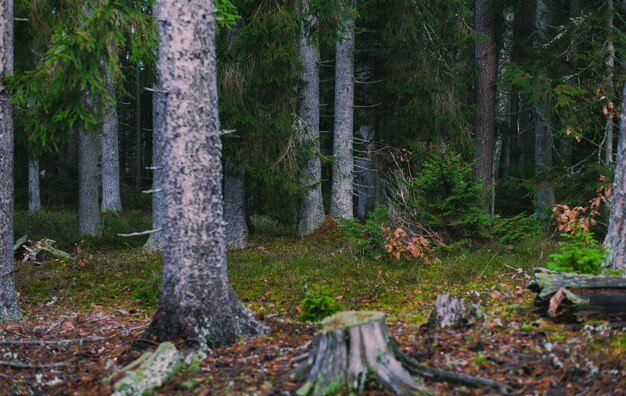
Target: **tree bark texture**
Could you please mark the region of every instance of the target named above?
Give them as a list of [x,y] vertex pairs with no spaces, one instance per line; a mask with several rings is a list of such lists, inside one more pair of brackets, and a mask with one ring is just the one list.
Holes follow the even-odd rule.
[[380,312],[356,311],[348,311],[339,313],[325,319],[320,323],[321,328],[316,335],[314,349],[304,363],[295,370],[295,376],[306,381],[298,391],[299,395],[331,395],[340,394],[342,390],[363,393],[368,379],[375,379],[377,383],[396,394],[431,394],[430,390],[425,387],[404,368],[393,350],[393,341],[386,325],[384,314]]
[[163,220],[163,286],[157,310],[144,336],[162,341],[183,338],[191,345],[204,349],[233,343],[243,336],[257,334],[261,328],[252,315],[239,301],[228,281],[223,216],[221,147],[216,75],[215,36],[216,21],[213,0],[204,0],[187,3],[183,8],[176,0],[162,0],[158,2],[160,49],[158,66],[162,89],[165,93],[165,107],[163,123],[163,181],[165,216]]
[[614,182],[612,191],[611,208],[607,233],[604,244],[608,251],[607,259],[605,261],[604,265],[610,268],[626,270],[626,84],[623,91],[624,99],[622,104],[621,125],[618,140]]
[[[119,127],[118,120],[117,107],[115,102],[105,101],[103,111],[102,162],[102,212],[120,213],[122,210],[120,187],[120,171],[118,133]],[[109,71],[106,76],[106,82],[109,95],[115,99],[116,95],[115,84]]]
[[21,313],[18,307],[14,275],[13,238],[13,152],[14,136],[12,107],[8,92],[2,84],[2,79],[6,76],[12,74],[14,61],[13,54],[13,0],[5,0],[0,3],[0,321],[21,319]]
[[[554,190],[549,179],[549,173],[552,167],[553,135],[551,121],[551,97],[549,92],[544,93],[539,104],[535,105],[535,162],[537,183],[535,203],[535,211],[539,218],[546,219],[550,217],[551,209],[555,203]],[[548,31],[551,24],[551,0],[537,0],[536,4],[535,27],[538,45],[548,42]]]
[[40,176],[39,159],[34,156],[29,156],[28,183],[28,196],[29,200],[28,202],[29,212],[36,212],[41,210],[40,180]]
[[[164,214],[162,183],[163,179],[163,165],[162,161],[163,151],[162,133],[165,104],[165,96],[161,89],[159,69],[157,67],[156,74],[156,79],[152,93],[152,191],[152,230],[162,229],[162,225]],[[162,251],[163,247],[163,230],[152,233],[144,245],[144,249],[148,251]],[[158,20],[158,7],[154,7],[154,18]],[[155,57],[159,58],[157,52]]]
[[100,234],[99,182],[100,177],[99,166],[99,156],[101,148],[101,138],[93,133],[87,130],[85,126],[81,126],[79,133],[79,235],[84,236],[95,236]]
[[353,217],[353,147],[354,74],[354,54],[355,22],[353,18],[348,18],[343,21],[341,32],[342,36],[336,46],[335,85],[334,127],[333,144],[333,154],[335,158],[333,164],[333,176],[331,194],[330,215],[336,218],[340,217],[349,219]]
[[477,39],[475,45],[475,56],[478,69],[478,74],[476,84],[477,115],[476,132],[477,158],[475,172],[477,177],[483,181],[483,187],[487,189],[487,196],[483,208],[486,213],[493,213],[492,203],[493,189],[493,169],[496,117],[496,92],[495,85],[497,72],[495,34],[495,16],[493,10],[493,0],[475,0],[475,30],[480,35]]
[[613,161],[613,140],[614,118],[615,114],[614,110],[614,77],[615,59],[616,55],[613,37],[614,22],[613,24],[615,10],[613,0],[607,0],[607,15],[606,26],[608,34],[608,39],[606,43],[607,55],[605,63],[606,67],[606,73],[605,94],[607,102],[607,113],[605,117],[605,136],[604,165],[610,165]]
[[[319,103],[319,68],[320,58],[318,46],[317,21],[314,16],[309,15],[302,18],[302,32],[299,44],[299,51],[302,63],[302,72],[301,76],[298,115],[303,127],[303,142],[308,152],[302,159],[301,168],[302,175],[300,181],[302,188],[306,190],[298,206],[297,225],[297,232],[300,236],[309,234],[318,228],[324,221],[324,212],[321,185],[321,165],[319,155],[320,150],[319,137],[320,108]],[[301,5],[303,15],[307,14],[308,4],[307,0],[303,0]]]
[[248,241],[248,232],[245,211],[245,171],[237,167],[232,161],[226,160],[225,162],[224,181],[223,186],[224,190],[223,194],[224,200],[224,218],[226,225],[226,238],[227,246],[239,249],[247,247]]

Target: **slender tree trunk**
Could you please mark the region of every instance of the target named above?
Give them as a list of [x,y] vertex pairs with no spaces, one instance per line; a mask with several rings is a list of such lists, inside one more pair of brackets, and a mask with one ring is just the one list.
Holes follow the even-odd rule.
[[497,70],[496,64],[495,17],[493,10],[493,0],[475,0],[475,29],[480,36],[477,40],[475,46],[475,56],[478,68],[478,75],[476,83],[477,115],[476,135],[477,147],[477,157],[475,173],[483,182],[483,187],[488,189],[487,198],[483,206],[485,213],[493,214],[493,176],[494,144],[496,113],[496,95],[495,86]]
[[40,180],[40,176],[39,159],[34,156],[29,156],[28,184],[29,198],[29,212],[36,212],[41,210]]
[[230,160],[225,160],[224,181],[223,185],[224,189],[223,195],[224,207],[224,218],[226,225],[226,238],[227,246],[240,249],[246,247],[248,243],[248,232],[245,211],[245,171],[239,168]]
[[343,23],[341,32],[343,36],[336,45],[335,90],[335,105],[334,109],[335,115],[333,143],[333,154],[335,158],[333,165],[333,176],[331,194],[330,215],[334,217],[351,218],[353,217],[353,131],[354,87],[354,52],[355,22],[353,18],[347,18]]
[[[377,202],[377,184],[378,174],[376,164],[376,156],[373,154],[376,147],[374,118],[371,109],[365,107],[358,110],[357,118],[361,123],[357,128],[357,134],[356,145],[360,150],[355,150],[355,188],[357,197],[357,216],[360,220],[364,220],[367,216],[368,212],[376,206]],[[371,97],[369,88],[373,79],[373,73],[371,65],[365,62],[357,68],[355,75],[356,79],[357,87],[355,96],[358,101],[357,105],[368,106]]]
[[101,145],[100,137],[86,130],[85,126],[81,126],[79,132],[79,235],[84,236],[95,236],[100,234],[99,184],[99,166],[98,162]]
[[142,169],[143,165],[142,158],[142,135],[141,110],[141,96],[142,92],[141,71],[141,67],[139,63],[137,63],[136,68],[136,101],[135,118],[136,122],[135,149],[136,150],[135,157],[135,186],[137,190],[142,190]]
[[622,104],[621,125],[618,140],[617,153],[614,182],[611,201],[611,212],[610,212],[608,229],[604,244],[609,253],[605,261],[604,265],[610,268],[626,270],[626,86],[625,84],[623,95],[624,99]]
[[607,57],[605,62],[606,66],[606,84],[605,88],[607,104],[607,110],[605,118],[605,136],[604,165],[610,165],[613,161],[613,135],[615,111],[614,110],[614,84],[615,52],[615,48],[613,40],[613,32],[614,26],[613,22],[614,16],[614,5],[613,0],[607,0],[607,22],[606,20],[608,34],[607,47]]
[[[152,230],[162,229],[164,212],[162,184],[163,178],[163,165],[162,161],[163,149],[162,135],[163,121],[165,106],[165,97],[161,90],[160,84],[157,82],[153,91],[153,97],[152,101],[153,107],[152,143],[153,147],[152,154],[152,168],[153,172],[152,185]],[[163,247],[163,231],[158,231],[151,234],[143,248],[148,251],[162,251]]]
[[[552,165],[553,135],[551,121],[551,96],[549,92],[543,94],[540,104],[535,105],[535,162],[537,183],[535,209],[537,216],[542,219],[549,218],[551,209],[555,203],[555,199],[554,190],[549,179],[549,175]],[[536,4],[535,27],[539,45],[548,41],[548,30],[551,24],[551,13],[550,0],[537,0]]]
[[176,0],[162,0],[158,4],[160,48],[159,68],[162,90],[166,91],[163,125],[163,180],[165,215],[163,221],[164,229],[163,286],[157,310],[145,335],[157,340],[185,339],[187,343],[206,349],[235,342],[242,336],[257,334],[261,327],[239,301],[228,281],[223,216],[221,179],[222,175],[220,130],[217,91],[215,46],[215,10],[212,0],[202,0],[189,3],[183,8]]
[[[14,275],[13,239],[13,143],[13,120],[12,107],[8,93],[0,80],[0,321],[21,319],[22,316],[17,304],[17,298]],[[0,1],[0,77],[13,74],[13,0]]]
[[[302,174],[300,183],[305,192],[298,206],[297,231],[298,235],[307,235],[317,229],[324,222],[324,212],[321,185],[321,165],[319,155],[320,150],[319,137],[319,119],[320,115],[319,100],[319,66],[320,58],[318,46],[317,21],[314,16],[308,16],[303,19],[302,31],[299,46],[299,50],[302,63],[302,69],[298,115],[302,123],[304,136],[302,140],[308,152],[302,160],[301,167]],[[301,8],[305,11],[308,7],[308,0],[302,0]]]
[[[499,172],[499,167],[503,151],[510,150],[509,143],[513,128],[512,121],[512,104],[511,91],[499,84],[496,90],[496,123],[498,126],[498,137],[496,141],[494,156],[494,162],[492,180],[496,182]],[[502,39],[502,46],[499,52],[497,71],[499,81],[501,81],[511,63],[511,58],[513,49],[514,27],[514,21],[515,15],[513,7],[509,7],[504,10],[503,15],[504,23],[505,27]],[[495,213],[495,192],[492,197],[490,213]]]
[[[102,212],[120,213],[122,209],[120,187],[120,172],[118,130],[118,120],[117,107],[115,102],[106,102],[104,108],[103,115],[102,160]],[[114,83],[110,71],[106,77],[107,88],[112,98],[116,98],[116,92]]]

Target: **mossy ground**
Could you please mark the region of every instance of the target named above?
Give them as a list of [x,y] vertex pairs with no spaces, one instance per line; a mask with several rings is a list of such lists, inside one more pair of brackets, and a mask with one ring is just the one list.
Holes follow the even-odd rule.
[[[456,249],[442,254],[429,264],[418,261],[399,261],[384,257],[376,258],[364,255],[353,246],[340,227],[328,224],[319,232],[305,238],[293,237],[288,230],[264,218],[256,218],[256,232],[249,248],[228,253],[230,280],[242,301],[270,323],[272,333],[214,351],[203,364],[200,374],[177,376],[163,391],[167,394],[185,392],[181,384],[191,381],[200,384],[193,392],[209,391],[216,394],[266,394],[278,389],[296,390],[300,385],[281,377],[295,365],[294,360],[309,348],[314,327],[299,323],[300,303],[306,291],[321,286],[340,301],[344,310],[380,310],[385,312],[391,332],[408,353],[425,363],[514,384],[531,394],[560,389],[603,392],[622,373],[626,374],[623,359],[626,344],[623,330],[607,327],[602,322],[571,326],[553,323],[532,312],[533,295],[524,287],[532,267],[542,266],[556,245],[547,237],[523,240],[513,245],[486,243],[466,250]],[[145,238],[121,238],[117,234],[149,229],[150,217],[140,212],[105,217],[104,237],[81,240],[76,236],[76,215],[71,213],[49,212],[33,215],[17,212],[15,237],[28,233],[33,238],[52,238],[74,256],[72,260],[17,264],[15,273],[21,305],[25,308],[28,324],[12,330],[15,334],[30,331],[49,337],[73,330],[57,312],[79,312],[73,321],[79,336],[84,336],[81,326],[109,325],[97,318],[82,322],[81,315],[92,318],[95,312],[133,322],[125,326],[137,333],[145,326],[157,303],[161,282],[161,255],[145,253],[142,249]],[[473,328],[442,332],[418,326],[426,320],[437,295],[445,292],[480,300],[488,321]],[[124,332],[119,345],[111,344],[112,351],[93,349],[94,367],[106,374],[105,362],[111,356],[119,356],[130,344],[131,332]],[[92,382],[72,382],[72,389],[90,389]],[[47,322],[41,326],[40,309],[51,312]],[[430,384],[446,394],[451,390],[443,384]],[[593,378],[587,362],[601,371]],[[118,338],[117,330],[100,330]],[[25,378],[24,386],[34,389]]]

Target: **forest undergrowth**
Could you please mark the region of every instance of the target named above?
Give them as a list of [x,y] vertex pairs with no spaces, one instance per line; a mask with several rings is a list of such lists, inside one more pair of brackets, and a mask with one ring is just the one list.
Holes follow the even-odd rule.
[[[523,238],[514,244],[490,243],[443,252],[428,263],[416,260],[400,260],[363,254],[338,225],[330,221],[315,234],[301,239],[266,218],[255,218],[256,233],[249,248],[229,252],[229,277],[239,297],[270,328],[267,335],[244,340],[232,346],[212,351],[197,371],[180,374],[159,390],[160,394],[290,394],[300,385],[285,375],[302,360],[302,356],[311,349],[315,325],[301,320],[310,307],[305,298],[320,295],[332,302],[333,309],[384,310],[392,333],[406,352],[423,363],[497,380],[510,385],[516,394],[604,394],[626,388],[626,372],[622,357],[626,350],[626,333],[623,326],[599,321],[570,324],[552,322],[532,312],[534,295],[524,288],[534,267],[542,266],[557,247],[549,236]],[[103,238],[81,240],[66,231],[77,222],[73,214],[53,212],[33,216],[23,212],[16,214],[16,237],[27,234],[34,239],[46,237],[58,240],[58,246],[72,254],[74,259],[18,263],[15,270],[20,302],[26,321],[0,324],[0,394],[111,394],[106,378],[139,355],[130,347],[146,326],[156,306],[161,280],[161,255],[144,253],[142,238],[122,238],[116,234],[137,231],[149,225],[149,218],[139,212],[106,218]],[[487,317],[482,324],[436,331],[425,325],[437,295],[447,292],[478,303]],[[440,394],[489,394],[489,390],[452,388],[445,383],[425,382]],[[386,394],[372,387],[371,394]]]

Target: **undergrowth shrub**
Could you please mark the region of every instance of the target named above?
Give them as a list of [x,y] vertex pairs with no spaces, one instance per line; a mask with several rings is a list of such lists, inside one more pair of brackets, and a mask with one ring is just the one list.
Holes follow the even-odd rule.
[[384,254],[386,250],[385,246],[386,242],[383,228],[389,224],[389,218],[386,207],[382,206],[378,206],[368,214],[366,221],[363,224],[356,219],[339,218],[338,221],[347,238],[363,255],[370,256],[375,256]]
[[601,272],[601,266],[606,254],[606,249],[599,244],[590,233],[582,228],[578,228],[575,232],[560,234],[566,240],[559,243],[559,251],[549,256],[551,260],[548,263],[548,268],[555,271],[588,274],[597,274]]
[[500,243],[509,245],[518,242],[523,239],[541,236],[544,232],[544,227],[540,219],[535,214],[527,215],[523,213],[510,218],[495,218],[491,226],[491,235]]
[[328,288],[322,286],[318,286],[311,289],[306,292],[304,298],[301,302],[302,311],[300,314],[300,319],[304,321],[316,322],[341,310],[342,307],[340,302],[334,297]]

